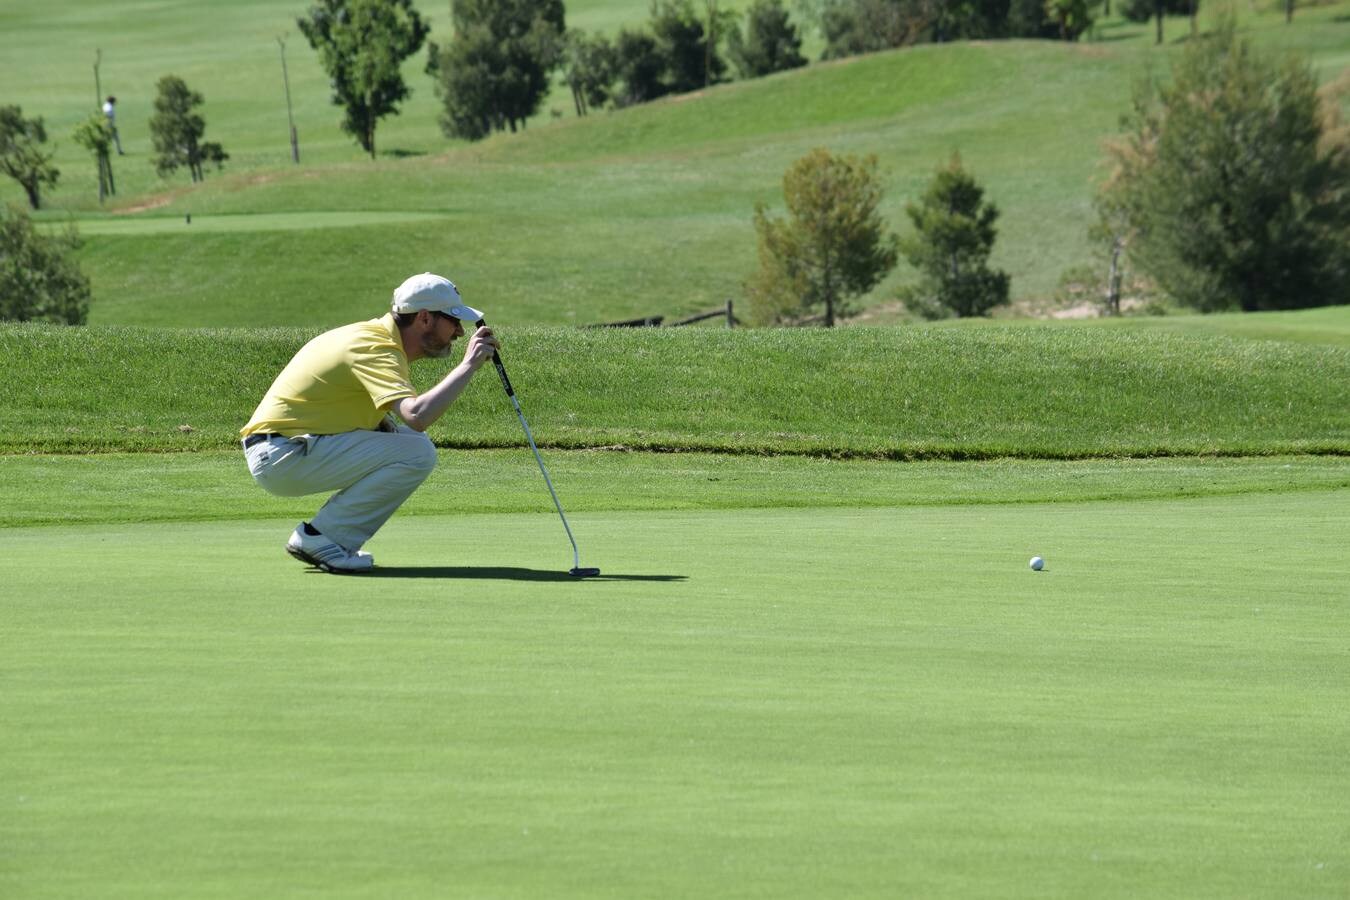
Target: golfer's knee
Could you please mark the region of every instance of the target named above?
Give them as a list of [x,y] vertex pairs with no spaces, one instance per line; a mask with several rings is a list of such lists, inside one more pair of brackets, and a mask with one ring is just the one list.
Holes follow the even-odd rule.
[[408,442],[412,447],[407,464],[424,477],[428,476],[434,469],[437,463],[438,456],[434,445],[430,439],[424,436],[420,436]]

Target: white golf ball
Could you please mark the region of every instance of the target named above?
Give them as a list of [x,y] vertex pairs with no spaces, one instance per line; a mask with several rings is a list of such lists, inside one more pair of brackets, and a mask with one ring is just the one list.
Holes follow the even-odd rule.
[[1042,570],[1044,565],[1044,560],[1038,556],[1032,557],[1029,564],[1031,569],[1038,571]]

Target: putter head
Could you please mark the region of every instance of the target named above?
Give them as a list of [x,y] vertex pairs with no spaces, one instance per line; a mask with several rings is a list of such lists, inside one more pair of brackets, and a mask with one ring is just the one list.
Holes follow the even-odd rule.
[[575,567],[569,570],[568,574],[574,577],[581,578],[597,576],[601,573],[599,568],[589,568]]

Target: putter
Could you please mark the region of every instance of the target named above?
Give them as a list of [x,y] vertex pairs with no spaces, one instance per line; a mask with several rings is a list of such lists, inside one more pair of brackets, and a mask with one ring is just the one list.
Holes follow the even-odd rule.
[[[492,359],[506,393],[514,408],[544,479],[573,549],[574,559],[574,566],[567,574],[580,578],[597,576],[601,573],[599,568],[584,568],[580,566],[578,548],[552,483],[532,435],[498,352],[494,351]],[[481,319],[474,324],[476,328],[485,326],[485,320]]]

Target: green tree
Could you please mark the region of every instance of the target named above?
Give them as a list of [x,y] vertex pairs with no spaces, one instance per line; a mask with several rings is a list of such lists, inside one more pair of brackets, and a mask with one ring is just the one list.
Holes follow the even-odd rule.
[[1350,148],[1341,132],[1326,130],[1331,118],[1320,106],[1316,78],[1306,65],[1294,59],[1279,62],[1261,58],[1228,22],[1204,40],[1189,41],[1167,85],[1142,84],[1124,124],[1128,134],[1107,148],[1115,170],[1103,190],[1105,203],[1122,211],[1134,235],[1129,246],[1131,260],[1177,302],[1201,311],[1283,309],[1350,302]]
[[73,136],[76,142],[91,152],[95,156],[98,172],[98,193],[100,204],[109,193],[115,195],[115,182],[113,176],[110,152],[114,142],[114,136],[112,126],[102,114],[95,113],[76,127]]
[[401,63],[420,50],[429,32],[429,26],[418,13],[411,0],[321,0],[296,22],[309,43],[319,54],[321,63],[331,79],[334,105],[344,108],[341,130],[353,136],[373,160],[376,155],[376,127],[380,118],[399,112],[398,105],[411,94],[401,75]]
[[1094,21],[1093,10],[1094,0],[1045,0],[1045,8],[1048,18],[1055,23],[1060,39],[1067,41],[1075,41],[1092,26]]
[[155,164],[157,173],[164,177],[182,167],[187,167],[194,183],[204,180],[204,163],[215,163],[218,170],[229,157],[219,143],[203,141],[205,126],[204,118],[195,110],[205,102],[200,93],[191,90],[180,77],[169,75],[159,79],[154,107],[155,112],[150,121],[152,141],[156,153]]
[[916,44],[931,39],[937,8],[926,0],[838,0],[827,5],[822,13],[821,29],[826,42],[823,58],[834,59]]
[[1010,279],[1006,273],[989,269],[988,262],[997,234],[995,223],[999,215],[996,206],[984,199],[984,190],[962,164],[959,154],[954,154],[948,164],[940,168],[919,202],[906,204],[906,211],[915,229],[914,233],[901,241],[901,249],[908,261],[920,274],[920,281],[901,292],[907,307],[929,316],[948,311],[962,317],[982,315],[1008,300]]
[[550,73],[564,61],[564,8],[561,0],[457,0],[452,9],[455,32],[452,40],[444,49],[432,43],[428,70],[436,80],[437,91],[443,102],[442,128],[448,136],[477,140],[496,130],[523,128],[527,119],[535,113],[550,87]]
[[40,209],[42,186],[54,187],[58,180],[60,172],[51,162],[55,152],[44,153],[42,147],[48,139],[42,117],[25,118],[19,105],[0,106],[0,171],[14,179],[25,189],[31,209]]
[[715,3],[709,4],[707,21],[698,14],[690,0],[653,0],[650,27],[664,69],[663,80],[666,93],[687,93],[724,80],[727,64],[718,51],[719,34],[729,31],[734,20],[716,11]]
[[91,295],[89,281],[71,257],[71,252],[79,246],[78,238],[73,229],[61,235],[47,236],[37,233],[25,210],[0,203],[0,320],[19,321],[43,321],[75,325],[85,324]]
[[871,290],[896,265],[896,236],[890,234],[877,209],[883,194],[875,157],[834,156],[824,149],[816,149],[792,165],[782,179],[788,214],[784,220],[771,217],[763,204],[757,205],[754,220],[758,241],[759,269],[745,284],[753,318],[762,325],[800,322],[818,310],[827,328],[849,312],[847,301]]
[[572,93],[578,117],[586,115],[591,108],[603,108],[612,98],[612,89],[616,76],[617,60],[615,48],[603,34],[588,35],[578,29],[567,32],[565,41],[564,64],[565,79]]
[[621,86],[616,99],[619,106],[624,107],[651,101],[665,95],[669,90],[663,80],[665,65],[654,38],[643,30],[621,29],[615,44],[615,72]]
[[747,11],[744,35],[738,28],[728,32],[728,54],[742,78],[754,78],[806,65],[807,60],[801,54],[801,35],[790,20],[781,0],[755,0]]
[[1164,18],[1168,15],[1190,14],[1194,17],[1195,11],[1198,7],[1198,0],[1124,0],[1121,7],[1121,13],[1128,21],[1144,23],[1153,17],[1156,21],[1156,36],[1155,43],[1162,44],[1164,39]]

